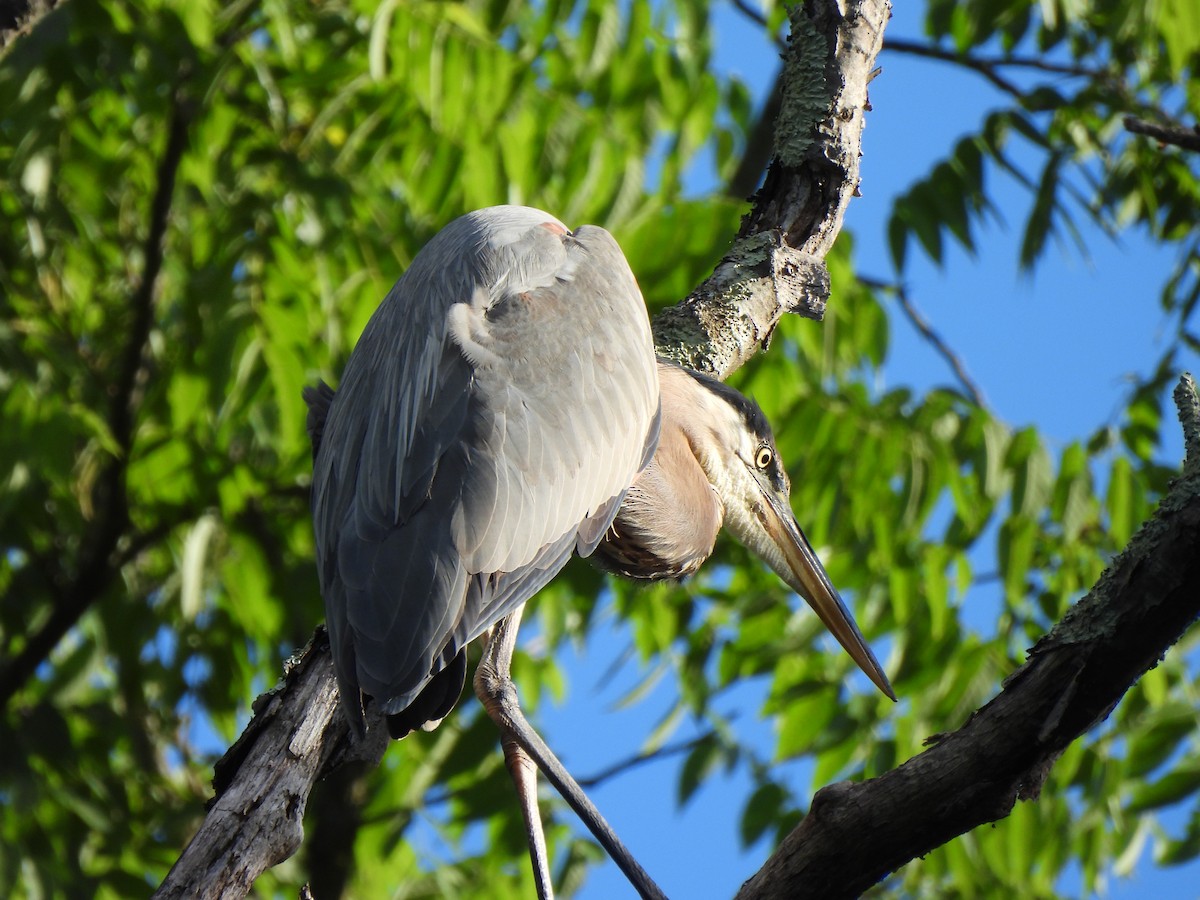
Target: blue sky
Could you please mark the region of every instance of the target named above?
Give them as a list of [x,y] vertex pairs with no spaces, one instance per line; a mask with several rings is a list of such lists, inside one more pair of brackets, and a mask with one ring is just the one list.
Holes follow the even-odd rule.
[[[961,358],[998,417],[1013,426],[1035,425],[1056,450],[1114,418],[1123,406],[1129,374],[1150,368],[1169,334],[1156,294],[1175,258],[1137,233],[1115,242],[1097,232],[1087,233],[1088,258],[1072,247],[1053,245],[1034,273],[1021,274],[1016,265],[1029,198],[1013,181],[996,180],[987,185],[1003,219],[977,231],[977,256],[947,244],[946,263],[939,270],[911,247],[906,283],[912,299]],[[862,165],[862,197],[851,202],[845,227],[854,234],[859,274],[893,281],[884,231],[892,202],[1004,99],[982,79],[947,64],[884,52],[881,75],[873,81]],[[671,897],[730,898],[769,852],[763,843],[741,851],[737,821],[751,785],[745,775],[715,776],[682,811],[676,807],[677,759],[645,765],[598,787],[591,795],[618,832]],[[545,736],[574,774],[584,777],[634,753],[674,698],[665,679],[642,704],[615,712],[612,704],[647,674],[626,663],[611,682],[603,682],[612,664],[628,646],[630,633],[609,618],[583,649],[562,659],[571,689],[563,706],[544,703],[536,715]],[[717,67],[742,78],[760,101],[774,79],[777,56],[758,29],[724,3],[717,16]],[[894,313],[892,346],[880,388],[907,385],[919,390],[953,382],[946,364],[901,316]],[[1110,880],[1108,896],[1122,899],[1196,897],[1200,863],[1171,871],[1153,868],[1148,846],[1132,880]],[[774,734],[756,715],[763,687],[752,682],[722,701],[747,710],[737,719],[738,736],[772,746]],[[621,874],[610,863],[591,875],[581,895],[585,900],[634,896]],[[922,38],[918,5],[898,3],[886,36]],[[1182,440],[1166,449],[1172,464],[1182,456]],[[1079,883],[1067,878],[1062,890],[1077,896]],[[697,189],[704,189],[704,173],[695,174]],[[936,100],[929,97],[929,85],[937,84]]]

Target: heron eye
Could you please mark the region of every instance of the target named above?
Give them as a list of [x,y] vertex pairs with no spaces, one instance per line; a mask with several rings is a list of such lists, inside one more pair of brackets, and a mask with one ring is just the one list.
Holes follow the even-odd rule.
[[755,458],[755,464],[760,469],[766,469],[772,461],[773,455],[772,449],[764,445],[757,450]]

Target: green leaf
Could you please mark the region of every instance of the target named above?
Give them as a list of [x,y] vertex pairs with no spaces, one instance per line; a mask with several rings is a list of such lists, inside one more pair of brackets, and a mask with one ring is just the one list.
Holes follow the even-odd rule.
[[908,230],[901,216],[894,212],[889,217],[887,227],[887,239],[894,269],[899,272],[904,272],[908,235]]
[[837,707],[837,691],[831,688],[824,688],[789,701],[780,717],[776,751],[776,758],[780,760],[789,759],[807,752],[812,748],[832,719]]
[[1034,205],[1028,217],[1021,244],[1019,258],[1021,267],[1027,270],[1032,268],[1044,251],[1046,239],[1053,231],[1056,213],[1059,209],[1058,193],[1060,174],[1064,158],[1060,153],[1052,154],[1044,167],[1035,197]]
[[775,823],[782,814],[788,799],[786,792],[775,782],[766,782],[758,787],[752,795],[744,808],[740,823],[739,835],[743,846],[748,847],[761,838]]
[[1197,5],[1186,0],[1162,0],[1158,7],[1158,15],[1159,31],[1167,50],[1167,55],[1172,75],[1177,78],[1182,78],[1186,69],[1191,65],[1193,73],[1200,50],[1200,10]]
[[1084,526],[1091,523],[1095,514],[1095,502],[1086,452],[1080,444],[1072,443],[1063,453],[1058,480],[1054,490],[1052,513],[1062,524],[1065,538],[1072,542],[1076,540]]
[[688,753],[680,770],[677,801],[680,806],[686,805],[700,786],[715,770],[721,761],[721,748],[715,735],[711,734],[698,740]]
[[1019,603],[1027,594],[1027,583],[1028,573],[1033,561],[1037,535],[1037,529],[1035,523],[1025,517],[1013,516],[1004,522],[1000,529],[998,544],[998,551],[1006,597],[1009,603]]
[[227,609],[249,634],[266,638],[278,633],[283,613],[272,589],[271,571],[261,547],[249,537],[234,533],[230,535],[230,553],[224,558],[221,568],[222,583],[228,596]]
[[1169,759],[1195,730],[1195,710],[1186,703],[1172,702],[1149,713],[1129,735],[1126,762],[1128,777],[1132,779],[1143,779]]
[[1184,835],[1178,839],[1169,839],[1163,843],[1156,854],[1156,861],[1161,865],[1180,865],[1195,859],[1200,855],[1200,809],[1192,812],[1189,818]]
[[1035,430],[1027,428],[1016,433],[1008,448],[1005,462],[1013,471],[1012,503],[1014,511],[1022,516],[1033,518],[1043,508],[1050,495],[1053,482],[1051,461]]
[[217,520],[214,515],[206,514],[196,521],[184,540],[183,555],[181,562],[181,577],[180,598],[182,614],[187,621],[194,621],[197,615],[204,607],[203,590],[207,556],[210,542],[217,526]]
[[1178,802],[1200,791],[1200,764],[1193,755],[1164,776],[1152,782],[1135,786],[1126,808],[1130,812],[1144,812],[1164,807]]
[[1108,526],[1115,545],[1121,548],[1127,544],[1137,524],[1133,514],[1133,469],[1126,457],[1116,457],[1109,473],[1108,489],[1105,502],[1109,517]]

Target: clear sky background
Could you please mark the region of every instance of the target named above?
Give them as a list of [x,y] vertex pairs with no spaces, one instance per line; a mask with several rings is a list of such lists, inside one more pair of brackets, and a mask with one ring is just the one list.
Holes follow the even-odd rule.
[[[913,246],[907,282],[911,298],[961,358],[997,416],[1014,427],[1034,424],[1055,451],[1119,416],[1126,397],[1128,375],[1149,370],[1170,335],[1156,295],[1175,257],[1137,233],[1115,242],[1094,230],[1086,232],[1089,255],[1055,244],[1032,275],[1018,272],[1019,241],[1031,198],[1016,182],[995,176],[987,185],[1003,219],[977,231],[979,252],[975,258],[947,243],[945,268],[937,269]],[[872,83],[862,166],[862,197],[851,202],[845,226],[854,236],[859,274],[893,281],[884,231],[892,202],[1006,99],[981,78],[953,65],[883,51],[881,75]],[[716,776],[680,811],[676,805],[679,758],[644,765],[599,786],[591,795],[622,838],[669,895],[676,898],[730,898],[770,852],[764,841],[743,851],[738,836],[739,815],[752,787],[744,775]],[[561,707],[545,700],[535,714],[547,740],[577,777],[587,777],[635,753],[674,698],[666,678],[643,703],[615,712],[613,704],[648,674],[629,661],[611,678],[610,668],[629,648],[631,635],[608,614],[582,651],[563,658],[570,691]],[[759,30],[726,3],[717,13],[717,67],[744,79],[761,103],[775,76],[778,55]],[[945,363],[893,308],[893,341],[880,390],[907,384],[918,391],[954,382]],[[1149,843],[1131,880],[1110,879],[1107,895],[1118,899],[1200,897],[1200,864],[1162,871],[1151,865]],[[743,707],[735,724],[740,736],[774,746],[770,726],[757,718],[764,688],[752,682],[722,699],[723,708]],[[586,900],[635,896],[620,872],[610,863],[590,876],[581,896]],[[966,598],[967,624],[984,630],[992,627],[999,592],[977,587]],[[887,37],[921,39],[921,4],[898,3]],[[700,192],[714,185],[712,173],[698,166],[689,185]],[[1065,896],[1081,894],[1077,874],[1060,884]],[[1183,457],[1181,437],[1165,456],[1173,466]],[[804,794],[808,770],[797,768],[793,786]],[[1178,824],[1182,812],[1166,810],[1163,819]],[[1195,372],[1195,358],[1184,361]]]

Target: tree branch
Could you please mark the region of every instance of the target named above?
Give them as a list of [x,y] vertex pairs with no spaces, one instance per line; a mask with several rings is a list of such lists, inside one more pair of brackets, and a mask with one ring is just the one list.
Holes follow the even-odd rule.
[[895,296],[902,312],[913,326],[945,361],[957,379],[960,386],[974,404],[981,408],[986,408],[986,402],[982,392],[967,372],[964,363],[916,307],[903,285],[859,276],[859,282],[875,290],[887,292]]
[[683,302],[659,314],[652,323],[659,354],[723,379],[768,344],[771,333],[784,314],[791,312],[820,320],[829,296],[829,277],[823,260],[841,229],[845,210],[859,183],[859,162],[869,82],[890,8],[886,0],[860,0],[848,4],[844,16],[835,0],[812,0],[789,11],[791,29],[785,54],[779,115],[776,120],[775,157],[732,246],[712,275]]
[[913,859],[973,828],[1008,816],[1017,800],[1035,800],[1053,764],[1068,745],[1105,718],[1139,677],[1154,666],[1200,615],[1200,425],[1200,402],[1193,379],[1185,374],[1175,392],[1188,453],[1182,477],[1176,480],[1156,510],[1091,590],[1030,652],[1028,661],[1007,678],[1000,693],[955,733],[937,736],[935,745],[891,772],[865,782],[833,784],[816,793],[809,814],[737,896],[741,900],[804,896],[853,897]]
[[377,765],[389,741],[382,719],[368,708],[368,736],[355,742],[340,708],[327,635],[321,626],[307,646],[289,661],[280,684],[254,702],[254,716],[242,735],[215,766],[215,793],[204,822],[153,896],[157,900],[169,898],[244,898],[260,873],[288,858],[299,848],[303,834],[302,819],[314,782],[336,767],[356,761]]
[[999,70],[1004,67],[1027,69],[1066,76],[1098,80],[1110,80],[1113,74],[1105,70],[1075,65],[1053,63],[1041,58],[1016,56],[984,56],[965,54],[926,43],[899,38],[889,38],[885,43],[883,50],[959,64],[978,73],[1000,90],[1018,100],[1023,100],[1027,93],[1000,74]]
[[1200,152],[1200,127],[1187,128],[1176,124],[1169,126],[1160,125],[1132,116],[1126,116],[1123,120],[1124,128],[1132,133],[1148,136],[1164,144],[1174,145],[1193,152]]
[[176,175],[187,146],[191,107],[183,92],[187,74],[183,72],[173,95],[165,148],[157,166],[155,191],[151,201],[147,230],[142,248],[143,266],[141,277],[129,300],[133,318],[110,396],[108,426],[120,452],[110,460],[97,479],[91,500],[95,515],[83,540],[73,578],[58,591],[60,598],[41,630],[30,636],[18,654],[0,668],[0,706],[7,703],[90,606],[101,597],[120,571],[111,558],[129,524],[125,477],[134,434],[139,376],[143,369],[143,357],[154,319],[154,299],[162,262]]

